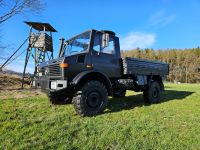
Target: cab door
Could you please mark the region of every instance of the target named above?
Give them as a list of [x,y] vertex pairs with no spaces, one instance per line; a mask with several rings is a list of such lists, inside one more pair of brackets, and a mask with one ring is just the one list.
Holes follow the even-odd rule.
[[116,53],[116,45],[115,37],[111,35],[109,35],[109,41],[107,46],[105,47],[102,46],[102,33],[96,33],[94,40],[93,46],[92,51],[93,49],[92,56],[92,63],[94,70],[101,72],[108,76],[110,78],[119,78],[121,75],[121,71],[120,62],[119,58]]

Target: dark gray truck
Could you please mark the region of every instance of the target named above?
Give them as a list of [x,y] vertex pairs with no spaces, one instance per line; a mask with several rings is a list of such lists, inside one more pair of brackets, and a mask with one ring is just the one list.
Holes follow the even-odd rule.
[[92,29],[82,33],[68,40],[62,39],[58,58],[41,64],[39,67],[39,77],[35,85],[40,87],[43,91],[47,93],[51,103],[56,104],[63,104],[72,102],[77,113],[83,116],[92,116],[104,111],[108,102],[108,96],[111,96],[115,98],[120,97],[124,97],[126,93],[126,90],[132,90],[138,92],[143,92],[144,100],[149,103],[158,103],[160,100],[160,93],[164,91],[163,78],[169,73],[169,65],[165,63],[140,59],[134,58],[121,58],[120,51],[119,38],[111,31],[100,31]]

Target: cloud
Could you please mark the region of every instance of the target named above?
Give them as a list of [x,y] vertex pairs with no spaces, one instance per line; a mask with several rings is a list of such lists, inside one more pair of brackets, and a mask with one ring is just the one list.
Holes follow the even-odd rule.
[[165,26],[169,24],[175,20],[176,16],[175,14],[171,14],[169,15],[165,13],[167,12],[161,11],[160,11],[156,13],[151,16],[150,16],[149,20],[149,24],[152,26]]
[[127,36],[121,37],[121,49],[124,50],[130,50],[136,48],[146,48],[150,47],[155,43],[156,39],[156,35],[151,33],[137,32],[131,32],[126,35]]

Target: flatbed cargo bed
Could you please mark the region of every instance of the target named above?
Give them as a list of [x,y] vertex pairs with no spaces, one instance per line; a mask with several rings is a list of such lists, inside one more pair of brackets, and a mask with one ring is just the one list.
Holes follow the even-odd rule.
[[169,72],[169,65],[166,63],[155,61],[146,60],[142,59],[134,58],[125,57],[127,58],[122,58],[123,70],[123,74],[128,75],[128,74],[141,75],[157,75],[164,76],[168,74]]

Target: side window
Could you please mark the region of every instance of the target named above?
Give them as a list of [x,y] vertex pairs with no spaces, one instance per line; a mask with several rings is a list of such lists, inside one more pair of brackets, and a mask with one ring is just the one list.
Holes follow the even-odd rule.
[[106,47],[102,49],[102,53],[113,54],[115,54],[114,41],[113,37],[109,36],[109,43],[108,47]]
[[98,53],[100,53],[101,49],[101,35],[100,34],[96,34],[94,41],[94,43],[93,50]]
[[111,54],[115,54],[114,41],[113,37],[111,36],[109,36],[109,46],[108,46],[104,48],[103,48],[101,44],[102,44],[102,34],[98,34],[100,33],[96,34],[94,41],[94,43],[93,50],[98,53],[102,52],[101,53]]

